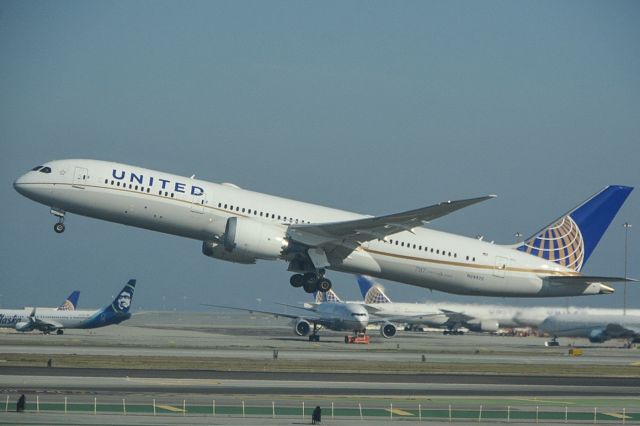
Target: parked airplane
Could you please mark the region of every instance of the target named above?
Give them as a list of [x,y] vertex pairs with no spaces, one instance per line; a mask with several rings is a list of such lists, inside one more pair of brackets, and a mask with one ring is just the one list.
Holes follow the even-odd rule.
[[624,315],[620,314],[614,315],[572,314],[559,314],[550,316],[543,321],[539,328],[553,337],[553,342],[555,342],[557,337],[583,337],[587,338],[594,343],[602,343],[610,339],[621,338],[627,339],[635,343],[640,342],[640,315]]
[[[501,328],[509,328],[526,327],[538,329],[547,318],[608,317],[620,314],[620,309],[597,308],[566,306],[544,306],[528,307],[488,304],[468,304],[445,302],[400,303],[392,301],[387,295],[382,285],[365,276],[358,276],[357,280],[365,305],[370,313],[379,317],[393,317],[398,318],[405,314],[409,330],[414,329],[421,325],[438,328],[446,327],[450,334],[456,334],[459,329],[464,327],[472,331],[483,332],[494,332]],[[640,319],[640,310],[627,310],[632,315],[637,315]]]
[[63,334],[63,329],[88,329],[97,328],[113,324],[118,324],[132,317],[129,311],[135,287],[136,280],[132,279],[125,286],[111,304],[99,310],[63,310],[48,308],[26,308],[22,310],[0,310],[0,327],[6,328],[10,327],[22,332],[37,330],[47,334],[55,331],[58,334]]
[[285,305],[305,311],[304,314],[297,315],[280,312],[268,311],[210,304],[202,304],[205,306],[266,314],[276,317],[283,317],[292,319],[294,333],[299,336],[309,336],[309,341],[320,341],[319,330],[321,326],[331,330],[338,331],[348,331],[355,334],[364,333],[369,322],[369,316],[366,310],[360,305],[326,302],[328,303],[320,303],[308,308],[303,308],[290,305]]
[[325,276],[326,269],[363,274],[451,293],[494,296],[539,297],[603,294],[614,292],[606,283],[625,280],[617,277],[584,276],[580,271],[632,188],[624,186],[608,186],[571,211],[520,244],[503,246],[484,241],[423,228],[424,224],[465,207],[490,199],[492,195],[457,201],[449,201],[405,212],[375,217],[295,201],[245,190],[231,184],[216,184],[123,164],[93,160],[70,159],[49,162],[34,168],[13,182],[15,189],[24,196],[51,207],[51,213],[59,218],[53,229],[57,232],[64,232],[64,219],[67,212],[200,240],[203,253],[210,257],[249,265],[259,260],[286,260],[290,271],[295,272],[289,282],[295,287],[302,287],[309,293],[331,289],[331,283]]
[[34,309],[60,311],[72,311],[76,310],[80,292],[75,289],[61,305],[56,308],[40,307],[35,308],[31,307],[25,307],[24,310],[6,309],[0,309],[0,328],[13,327],[18,320],[17,313],[22,313],[26,311],[30,312]]

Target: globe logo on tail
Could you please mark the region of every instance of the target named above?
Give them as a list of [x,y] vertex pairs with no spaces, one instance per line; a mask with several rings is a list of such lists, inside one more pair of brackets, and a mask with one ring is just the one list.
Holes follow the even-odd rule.
[[576,271],[580,271],[583,265],[584,259],[584,240],[579,228],[574,220],[568,215],[562,218],[533,237],[524,242],[518,249],[532,255],[546,259]]

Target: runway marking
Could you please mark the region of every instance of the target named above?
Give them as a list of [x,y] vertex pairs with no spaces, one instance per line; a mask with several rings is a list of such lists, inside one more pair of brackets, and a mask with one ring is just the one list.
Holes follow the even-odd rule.
[[632,417],[625,415],[624,415],[621,413],[601,413],[601,414],[609,416],[620,419],[629,419]]
[[576,403],[572,402],[561,401],[551,400],[547,400],[535,398],[531,399],[525,398],[514,398],[512,399],[520,401],[539,402],[558,404],[573,405]]
[[397,408],[393,408],[395,409],[385,409],[385,411],[390,412],[397,415],[404,416],[413,416],[415,415],[411,413]]
[[180,408],[168,405],[156,405],[157,408],[160,408],[168,411],[175,412],[183,412],[186,411]]
[[196,385],[218,385],[221,383],[218,381],[214,381],[203,379],[173,379],[151,378],[132,378],[128,377],[125,379],[129,382],[150,384],[163,385],[191,386]]

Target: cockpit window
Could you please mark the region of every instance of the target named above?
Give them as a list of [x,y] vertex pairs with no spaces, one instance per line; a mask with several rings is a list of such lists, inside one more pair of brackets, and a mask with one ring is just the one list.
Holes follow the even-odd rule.
[[51,173],[51,168],[49,167],[42,167],[39,171],[39,172],[44,173]]
[[41,166],[37,166],[32,169],[32,171],[37,171],[44,166],[39,165]]

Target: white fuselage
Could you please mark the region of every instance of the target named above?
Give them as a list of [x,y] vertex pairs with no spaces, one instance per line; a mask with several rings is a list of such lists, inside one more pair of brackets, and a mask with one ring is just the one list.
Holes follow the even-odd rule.
[[369,315],[364,307],[350,304],[329,302],[314,304],[314,308],[315,312],[325,319],[324,327],[336,331],[358,331],[365,330],[369,321]]
[[617,314],[572,313],[552,315],[545,319],[540,326],[541,331],[548,333],[550,335],[558,337],[564,336],[569,337],[592,337],[593,330],[605,330],[607,326],[614,325],[637,330],[636,335],[640,329],[640,316],[637,311],[623,316],[619,309]]
[[[501,305],[475,304],[467,304],[444,302],[428,302],[416,303],[391,302],[387,303],[376,303],[367,305],[375,308],[375,315],[379,317],[416,317],[415,323],[425,324],[434,327],[442,327],[449,319],[442,310],[449,311],[473,317],[473,321],[482,322],[495,322],[502,328],[530,327],[537,328],[550,316],[567,314],[569,319],[573,315],[593,316],[620,315],[620,309],[595,308],[567,306],[550,306],[528,307]],[[628,310],[629,315],[640,315],[640,310]]]
[[[36,308],[35,313],[35,317],[40,320],[59,325],[59,328],[83,328],[87,320],[99,312],[99,310],[76,310],[72,311],[64,310],[59,310],[52,308]],[[34,308],[27,307],[21,310],[0,310],[0,327],[5,328],[15,328],[17,323],[24,323],[28,322]]]
[[[50,174],[31,170],[13,183],[17,191],[29,198],[58,210],[203,241],[217,241],[224,234],[227,218],[243,217],[267,224],[281,231],[281,239],[286,239],[287,225],[299,223],[321,223],[347,221],[369,216],[245,190],[226,184],[217,184],[128,165],[103,161],[78,159],[47,162]],[[351,273],[364,274],[451,293],[496,296],[534,297],[600,294],[600,284],[568,285],[551,284],[540,277],[552,275],[578,275],[574,271],[550,261],[516,250],[509,246],[501,246],[475,239],[419,227],[392,235],[385,240],[365,241],[340,263],[329,265],[330,269]]]

